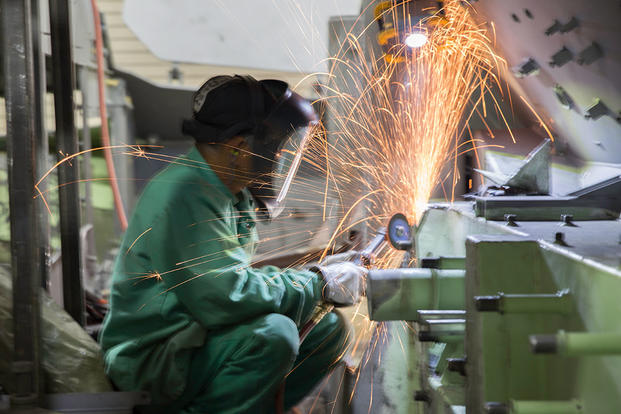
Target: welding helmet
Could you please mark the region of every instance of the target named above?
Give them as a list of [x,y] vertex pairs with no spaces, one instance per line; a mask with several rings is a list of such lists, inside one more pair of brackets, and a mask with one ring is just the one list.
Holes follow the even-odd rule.
[[258,81],[251,76],[218,76],[210,79],[194,94],[193,105],[193,117],[183,122],[183,133],[194,137],[197,142],[210,143],[222,143],[235,136],[244,136],[248,142],[252,156],[252,168],[254,177],[248,188],[253,197],[259,205],[259,213],[268,219],[277,217],[283,210],[286,196],[299,167],[310,136],[318,122],[318,117],[309,101],[289,89],[288,83],[277,80],[264,80]]

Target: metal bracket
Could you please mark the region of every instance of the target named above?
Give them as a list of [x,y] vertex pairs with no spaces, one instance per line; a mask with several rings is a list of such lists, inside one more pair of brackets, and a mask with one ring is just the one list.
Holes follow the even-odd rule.
[[541,144],[531,151],[518,169],[510,175],[475,169],[478,172],[495,183],[502,187],[508,187],[521,192],[525,193],[542,195],[549,194],[549,173],[551,142],[549,139],[545,139]]

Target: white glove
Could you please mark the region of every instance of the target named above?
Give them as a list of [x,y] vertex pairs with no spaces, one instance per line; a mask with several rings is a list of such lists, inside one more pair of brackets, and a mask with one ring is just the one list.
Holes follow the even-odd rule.
[[360,255],[360,252],[355,250],[351,250],[345,252],[326,256],[319,264],[315,263],[315,266],[326,266],[331,265],[337,263],[345,262],[349,262],[353,260]]
[[366,268],[354,264],[350,262],[341,262],[323,266],[319,266],[314,269],[319,270],[325,281],[325,285],[323,289],[323,297],[326,302],[332,303],[337,305],[348,306],[358,303],[365,291],[366,279],[368,272]]

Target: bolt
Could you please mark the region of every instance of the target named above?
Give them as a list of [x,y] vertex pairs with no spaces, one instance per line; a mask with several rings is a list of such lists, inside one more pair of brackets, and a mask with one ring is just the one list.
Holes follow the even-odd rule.
[[516,223],[516,219],[518,217],[514,214],[505,214],[504,217],[507,226],[516,227],[518,227],[518,224]]
[[447,358],[447,369],[448,371],[457,372],[462,376],[466,376],[466,359],[464,358]]
[[437,342],[438,338],[430,332],[428,331],[419,331],[418,334],[418,338],[420,342]]
[[573,215],[569,214],[561,214],[561,221],[563,226],[577,227],[573,222]]
[[558,352],[558,344],[556,335],[530,335],[529,340],[531,352],[537,354],[553,354]]
[[486,402],[484,408],[485,413],[490,414],[509,414],[510,412],[509,406],[506,404],[498,402]]
[[555,235],[555,239],[554,243],[563,246],[570,246],[566,243],[565,238],[565,234],[562,232],[556,232]]
[[474,299],[475,303],[475,307],[477,311],[482,312],[500,312],[500,306],[501,296],[476,296]]
[[431,398],[428,392],[424,390],[416,390],[414,394],[414,400],[422,402],[429,403],[431,402]]

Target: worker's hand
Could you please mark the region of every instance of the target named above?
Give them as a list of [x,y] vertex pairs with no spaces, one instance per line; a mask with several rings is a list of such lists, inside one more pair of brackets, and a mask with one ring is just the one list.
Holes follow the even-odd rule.
[[346,306],[358,303],[364,294],[366,285],[366,277],[368,273],[367,269],[349,262],[333,263],[326,266],[318,266],[314,269],[321,273],[325,281],[325,285],[323,289],[323,297],[325,301],[337,305]]

